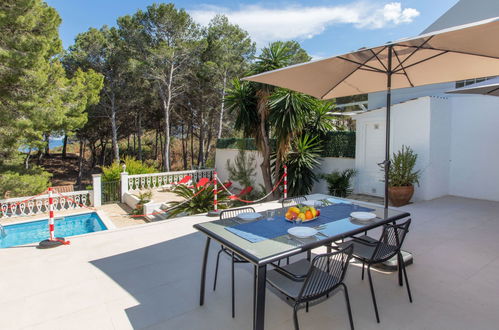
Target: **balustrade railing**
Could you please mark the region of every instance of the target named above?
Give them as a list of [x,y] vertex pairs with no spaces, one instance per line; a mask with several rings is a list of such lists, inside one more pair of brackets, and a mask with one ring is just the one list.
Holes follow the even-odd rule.
[[128,175],[128,190],[136,190],[149,189],[160,188],[169,184],[180,181],[184,177],[187,175],[191,176],[193,182],[197,182],[200,178],[206,177],[211,179],[213,177],[214,169],[202,169],[200,170],[191,170],[183,171],[167,172],[144,174],[132,175]]
[[[41,195],[34,198],[30,197],[22,197],[0,200],[0,218],[11,217],[35,215],[35,214],[46,213],[49,211],[48,196],[46,193],[45,195]],[[53,195],[53,199],[54,211],[67,210],[81,208],[85,206],[89,206],[91,203],[91,191],[85,190],[77,191]]]

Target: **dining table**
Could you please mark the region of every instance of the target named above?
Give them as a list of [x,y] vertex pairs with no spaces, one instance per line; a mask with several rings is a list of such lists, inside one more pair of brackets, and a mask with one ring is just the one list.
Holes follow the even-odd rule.
[[[195,229],[206,235],[206,239],[201,269],[201,279],[199,303],[203,306],[205,298],[205,292],[206,274],[210,244],[212,240],[217,242],[236,255],[254,265],[253,320],[253,330],[264,330],[265,314],[266,274],[268,266],[279,261],[304,252],[309,253],[313,249],[325,246],[330,251],[332,243],[341,240],[351,237],[399,220],[410,217],[410,213],[394,208],[385,208],[381,205],[319,194],[320,215],[316,219],[298,224],[285,218],[286,209],[279,208],[275,209],[274,216],[270,219],[264,216],[256,220],[247,221],[237,218],[223,219],[195,224]],[[311,237],[303,238],[296,237],[288,233],[289,229],[296,226],[304,226],[316,229],[317,233]],[[367,221],[360,221],[349,216],[353,212],[367,212],[375,214],[375,218]]]

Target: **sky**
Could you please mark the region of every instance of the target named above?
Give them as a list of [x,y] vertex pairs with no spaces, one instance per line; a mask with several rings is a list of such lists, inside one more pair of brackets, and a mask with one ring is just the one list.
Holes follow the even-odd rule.
[[[260,48],[275,40],[297,40],[310,55],[316,59],[346,53],[362,47],[369,47],[406,37],[417,36],[459,0],[337,0],[255,1],[217,0],[193,1],[189,0],[172,1],[177,7],[186,9],[199,24],[206,25],[213,16],[219,13],[225,14],[233,24],[236,24],[247,31]],[[59,12],[63,21],[60,27],[60,35],[65,48],[71,46],[77,34],[85,31],[92,27],[99,28],[104,25],[114,26],[118,17],[134,13],[139,9],[144,9],[152,3],[163,1],[155,0],[44,0]]]

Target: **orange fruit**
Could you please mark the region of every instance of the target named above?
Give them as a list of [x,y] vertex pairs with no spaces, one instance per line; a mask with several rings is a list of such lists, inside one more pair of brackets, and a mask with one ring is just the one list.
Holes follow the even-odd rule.
[[310,210],[306,211],[305,216],[305,217],[307,220],[311,220],[313,217],[313,215],[311,211]]

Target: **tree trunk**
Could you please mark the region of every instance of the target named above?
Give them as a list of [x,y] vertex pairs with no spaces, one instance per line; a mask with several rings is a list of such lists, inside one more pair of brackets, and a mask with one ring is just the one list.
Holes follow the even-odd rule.
[[155,137],[154,158],[156,161],[158,158],[158,145],[159,143],[158,138],[158,134],[159,128],[157,128],[155,133]]
[[29,168],[29,160],[31,155],[31,151],[32,151],[30,147],[28,150],[28,152],[25,159],[25,169],[28,170]]
[[46,157],[50,155],[50,136],[49,134],[45,134],[45,136],[44,136],[46,144],[44,153]]
[[195,168],[194,167],[194,142],[193,125],[193,119],[191,114],[190,129],[190,144],[191,162],[191,169]]
[[221,105],[220,109],[219,126],[217,137],[219,139],[221,138],[223,129],[223,125],[224,107],[225,95],[227,79],[227,70],[224,71],[223,80],[223,85],[221,95]]
[[107,142],[104,142],[101,138],[101,149],[100,162],[101,166],[105,166],[105,160],[106,152]]
[[91,143],[89,140],[89,148],[91,152],[91,165],[90,167],[92,171],[95,167],[97,163],[97,154],[96,141],[92,141]]
[[78,168],[78,175],[76,183],[77,186],[80,186],[82,182],[83,174],[83,163],[85,144],[85,140],[81,138],[80,143],[79,157]]
[[112,144],[114,156],[115,161],[120,162],[120,158],[118,140],[118,136],[116,119],[116,115],[115,96],[113,92],[111,99],[111,118],[112,140]]
[[[259,130],[260,144],[260,148],[262,155],[263,160],[260,166],[261,168],[264,184],[267,193],[269,193],[273,188],[271,169],[270,160],[270,153],[271,153],[266,125],[268,114],[267,102],[269,93],[265,91],[260,91],[258,99],[258,111],[260,119]],[[278,196],[277,192],[275,192],[268,197],[268,201],[273,198],[277,198]]]
[[62,154],[62,158],[66,158],[67,156],[67,147],[68,137],[66,133],[64,136],[63,143]]
[[198,164],[197,162],[198,167],[200,167],[204,165],[203,163],[204,157],[204,127],[203,118],[201,118],[201,122],[200,124],[198,141],[199,145],[198,156]]
[[185,124],[183,120],[182,122],[181,129],[181,135],[182,149],[183,167],[184,170],[187,170],[187,136],[184,136],[184,128]]
[[142,161],[142,139],[141,141],[142,134],[141,117],[141,113],[139,109],[138,115],[137,122],[138,120],[137,127],[137,131],[138,149],[138,159]]

